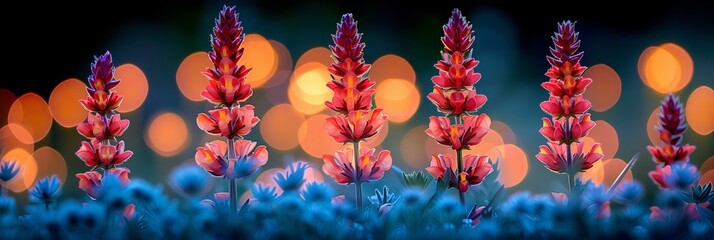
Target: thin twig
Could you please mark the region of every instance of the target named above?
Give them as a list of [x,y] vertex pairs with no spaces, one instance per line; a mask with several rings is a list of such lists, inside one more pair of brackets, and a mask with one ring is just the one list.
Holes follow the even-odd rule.
[[613,183],[607,191],[608,195],[612,193],[619,183],[624,177],[627,171],[629,171],[634,165],[637,161],[639,157],[640,153],[638,152],[631,158],[626,166],[621,172]]

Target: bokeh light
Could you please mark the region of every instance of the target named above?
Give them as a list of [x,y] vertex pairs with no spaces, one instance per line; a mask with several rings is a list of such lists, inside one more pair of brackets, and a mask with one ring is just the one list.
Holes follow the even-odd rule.
[[32,154],[32,158],[36,161],[37,169],[36,180],[45,177],[49,177],[56,174],[63,184],[66,182],[67,176],[67,165],[65,160],[61,154],[56,150],[50,147],[45,146],[38,149]]
[[442,145],[438,143],[432,138],[425,134],[423,131],[427,129],[427,125],[422,128],[422,138],[426,140],[424,140],[424,157],[421,161],[421,168],[427,167],[430,163],[431,155],[436,155],[441,154],[446,155],[450,155],[455,158],[457,154],[451,147]]
[[648,47],[641,55],[638,64],[638,70],[640,77],[647,86],[660,93],[667,93],[674,92],[682,77],[682,68],[680,63],[674,55],[661,47]]
[[158,154],[165,157],[173,156],[181,152],[187,144],[188,136],[188,130],[186,124],[182,118],[174,113],[166,112],[158,115],[152,120],[150,122],[145,135],[145,139],[148,146]]
[[[19,148],[29,153],[34,151],[34,142],[24,142],[19,140],[17,136],[18,134],[22,138],[28,139],[31,138],[30,133],[21,126],[14,124],[10,124],[0,128],[0,149],[2,153],[7,152],[13,149]],[[11,127],[15,131],[11,131]]]
[[310,62],[297,67],[294,73],[288,88],[288,95],[290,103],[296,107],[296,109],[304,114],[309,115],[315,114],[325,109],[325,101],[329,101],[334,93],[325,85],[332,80],[329,73],[327,70],[327,66],[317,62]]
[[600,143],[604,154],[604,159],[608,159],[612,158],[616,155],[619,145],[619,140],[617,132],[614,127],[607,122],[603,120],[595,120],[596,125],[590,132],[588,136],[594,139],[595,141]]
[[[604,172],[605,174],[604,183],[608,188],[612,185],[619,175],[625,168],[627,164],[624,160],[617,158],[606,160],[603,162]],[[628,170],[624,176],[622,181],[633,181],[633,176],[631,170]]]
[[206,52],[195,52],[184,59],[179,66],[176,75],[176,80],[179,90],[185,97],[191,101],[198,102],[203,100],[199,93],[207,86],[209,81],[207,77],[203,75],[203,71],[214,66],[210,60]]
[[52,92],[49,98],[49,108],[54,119],[60,125],[67,128],[73,127],[85,120],[87,116],[87,112],[78,101],[81,99],[87,97],[86,86],[82,81],[72,78],[59,83]]
[[253,68],[246,78],[246,82],[251,85],[252,88],[259,88],[265,84],[275,73],[278,65],[278,56],[276,52],[269,41],[259,34],[249,34],[245,36],[243,44],[245,50],[242,58],[239,63],[244,65],[248,68]]
[[420,103],[420,94],[414,83],[407,80],[393,78],[391,79],[387,79],[379,83],[376,88],[375,101],[377,107],[384,109],[384,113],[388,115],[389,122],[402,123],[410,119],[416,112]]
[[316,114],[306,119],[300,126],[297,133],[300,145],[304,152],[315,158],[318,158],[320,162],[324,154],[332,154],[342,146],[339,143],[335,142],[333,138],[327,134],[323,127],[326,121],[329,116],[325,114]]
[[2,156],[2,160],[0,163],[7,161],[16,161],[16,167],[20,167],[19,171],[15,178],[11,179],[5,186],[14,192],[21,192],[31,187],[37,175],[37,164],[31,153],[20,148],[16,148],[7,152]]
[[[293,68],[293,61],[289,49],[284,45],[280,42],[275,40],[269,40],[269,41],[277,56],[277,68],[275,74],[262,86],[265,88],[271,88],[282,84],[289,79]],[[283,91],[280,95],[286,95]]]
[[[424,132],[427,128],[427,126],[421,125],[412,128],[403,135],[402,140],[400,144],[400,151],[402,158],[406,164],[414,168],[423,168],[429,166],[429,161],[428,154],[424,151],[418,150],[422,148],[427,149],[424,147],[429,139],[426,138],[426,134]],[[395,158],[396,161],[399,158]]]
[[659,146],[661,143],[660,139],[659,141],[659,136],[657,132],[655,127],[658,125],[659,121],[659,117],[658,117],[660,109],[658,107],[653,110],[648,118],[646,125],[646,131],[649,139],[653,146]]
[[295,64],[296,68],[308,63],[312,62],[316,62],[325,65],[323,66],[328,66],[334,61],[331,57],[331,52],[328,48],[324,47],[316,47],[307,51],[301,55]]
[[471,147],[471,149],[464,150],[462,154],[488,155],[489,159],[492,159],[492,162],[497,162],[501,156],[504,151],[503,147],[505,143],[504,140],[499,133],[492,129],[489,130],[482,140],[481,143]]
[[699,180],[699,184],[706,184],[712,182],[714,182],[714,170],[709,170],[701,176]]
[[17,98],[15,94],[10,91],[6,89],[0,88],[0,126],[4,126],[7,125],[8,115],[10,108]]
[[124,96],[124,98],[119,108],[116,109],[117,112],[124,113],[134,111],[142,105],[148,95],[149,87],[147,78],[141,69],[135,65],[131,64],[123,64],[116,68],[115,74],[115,78],[122,82],[116,87],[116,92]]
[[381,57],[374,61],[368,75],[371,80],[379,83],[385,80],[390,79],[403,79],[415,84],[416,79],[416,75],[414,70],[410,63],[405,59],[399,56],[392,54],[388,54]]
[[578,173],[577,175],[579,176],[580,180],[584,182],[590,180],[594,183],[597,184],[601,184],[604,182],[605,176],[604,164],[602,160],[594,163],[592,168],[584,172]]
[[517,146],[512,144],[506,144],[499,147],[504,149],[501,159],[499,162],[500,173],[497,179],[507,188],[512,187],[521,183],[526,176],[529,168],[527,156],[523,150]]
[[659,46],[661,48],[667,51],[675,57],[679,63],[681,68],[681,78],[677,80],[677,84],[672,90],[673,93],[682,89],[689,84],[693,75],[693,61],[691,57],[687,51],[679,45],[672,43],[666,43]]
[[305,117],[297,110],[292,106],[288,104],[280,104],[271,108],[261,117],[260,130],[261,135],[267,144],[278,150],[289,150],[298,146],[299,144],[297,132],[300,127],[305,120]]
[[498,133],[499,133],[502,138],[504,143],[516,144],[516,136],[512,129],[506,124],[504,122],[500,121],[492,121],[492,122],[490,127]]
[[699,169],[700,173],[703,174],[709,171],[710,170],[714,169],[714,156],[712,156],[710,157],[702,163]]
[[687,122],[693,131],[701,135],[709,135],[714,129],[714,90],[707,86],[700,86],[693,91],[687,100],[685,112]]
[[[18,97],[11,107],[8,116],[8,122],[10,129],[17,138],[24,143],[37,142],[43,139],[48,133],[52,124],[52,117],[47,102],[40,96],[34,93],[28,93]],[[21,130],[16,126],[20,126],[30,133],[29,138],[26,134],[21,134]]]
[[604,64],[597,64],[588,68],[583,75],[584,76],[592,79],[593,81],[587,88],[587,90],[582,95],[591,102],[592,106],[591,107],[593,111],[602,112],[606,111],[616,104],[620,97],[621,96],[622,86],[621,80],[617,72],[609,66]]

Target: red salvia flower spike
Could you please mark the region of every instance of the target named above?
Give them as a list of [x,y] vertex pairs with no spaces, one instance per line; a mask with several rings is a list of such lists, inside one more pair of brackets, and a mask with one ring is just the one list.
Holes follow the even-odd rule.
[[688,161],[691,154],[697,147],[689,144],[682,144],[682,134],[688,128],[684,120],[684,109],[676,96],[669,93],[661,103],[659,117],[660,121],[655,128],[659,134],[659,138],[662,143],[661,146],[648,146],[647,148],[656,163],[661,163],[665,165],[669,165],[675,162],[684,161]]
[[108,52],[98,57],[95,57],[95,61],[91,65],[91,74],[88,79],[89,86],[86,89],[89,96],[80,100],[80,104],[87,110],[91,112],[95,112],[104,115],[108,114],[117,109],[123,100],[123,96],[121,96],[112,90],[118,85],[120,81],[114,79],[114,67],[110,53]]
[[237,14],[235,7],[224,7],[216,21],[211,38],[212,49],[209,53],[209,57],[215,67],[204,70],[204,75],[210,79],[209,84],[201,93],[202,97],[212,103],[221,106],[231,106],[244,101],[252,95],[253,91],[249,84],[246,83],[246,77],[251,70],[238,63],[243,55],[244,49],[242,45],[245,35]]
[[440,39],[444,45],[443,52],[450,54],[454,54],[455,52],[459,52],[463,54],[470,53],[471,47],[475,39],[472,35],[473,34],[472,25],[465,19],[460,10],[454,9],[450,18],[447,24],[443,26],[444,36]]
[[108,50],[106,53],[98,57],[95,57],[95,62],[91,64],[91,71],[92,73],[88,79],[89,87],[87,87],[87,90],[90,95],[94,94],[95,91],[103,91],[108,92],[112,90],[119,84],[118,80],[114,79],[114,67],[112,57]]
[[568,185],[572,187],[575,174],[589,169],[604,156],[599,143],[594,143],[587,152],[581,138],[586,136],[595,125],[587,112],[591,107],[591,102],[585,99],[582,95],[592,80],[581,75],[587,68],[579,64],[584,52],[578,52],[581,43],[578,37],[579,33],[574,30],[574,22],[565,21],[558,24],[558,30],[552,37],[554,46],[550,48],[550,55],[547,59],[551,66],[547,71],[545,75],[551,78],[540,85],[550,93],[549,99],[540,104],[541,109],[553,118],[543,118],[543,126],[539,131],[548,141],[547,145],[541,145],[539,153],[535,157],[544,164],[546,168],[556,173],[569,175]]
[[567,62],[574,66],[580,61],[584,52],[576,53],[580,46],[581,42],[578,38],[579,33],[574,30],[575,22],[565,21],[558,24],[558,31],[551,37],[554,44],[555,45],[549,49],[552,56],[546,56],[551,66],[562,68],[563,64]]
[[684,120],[684,109],[678,98],[672,94],[668,94],[662,102],[660,106],[660,112],[658,116],[660,121],[656,127],[657,132],[658,131],[660,140],[664,143],[678,146],[681,145],[682,133],[688,128]]

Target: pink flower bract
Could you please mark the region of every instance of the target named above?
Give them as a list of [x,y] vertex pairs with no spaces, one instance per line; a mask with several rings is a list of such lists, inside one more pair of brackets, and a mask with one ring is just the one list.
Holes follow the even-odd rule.
[[472,146],[480,143],[490,128],[491,121],[489,116],[485,114],[480,114],[473,116],[462,116],[463,124],[451,124],[449,118],[445,117],[430,117],[429,127],[425,132],[426,134],[434,139],[440,144],[452,147],[453,150],[468,149]]
[[217,135],[231,139],[238,136],[244,136],[248,134],[255,125],[259,122],[259,118],[255,117],[254,108],[251,104],[239,107],[234,107],[230,108],[226,107],[210,110],[208,114],[200,113],[197,118],[197,124],[200,129],[211,135]]
[[387,115],[384,114],[382,109],[375,109],[371,111],[363,111],[365,110],[349,112],[348,116],[338,115],[327,118],[327,122],[323,125],[328,134],[334,138],[336,142],[344,143],[349,142],[354,142],[364,140],[373,136],[380,130],[387,120]]
[[381,179],[386,171],[390,169],[392,165],[392,158],[390,152],[387,150],[382,150],[375,158],[374,154],[376,150],[373,148],[364,148],[360,150],[359,159],[356,166],[360,168],[360,176],[356,176],[353,159],[354,159],[353,150],[349,149],[336,151],[333,155],[324,155],[323,158],[324,163],[322,169],[324,173],[331,177],[333,177],[338,184],[346,185],[357,181],[364,182],[373,181]]

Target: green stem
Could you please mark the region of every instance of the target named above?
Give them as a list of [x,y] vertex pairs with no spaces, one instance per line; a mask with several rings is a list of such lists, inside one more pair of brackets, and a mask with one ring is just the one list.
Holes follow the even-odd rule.
[[[569,191],[572,195],[572,191],[574,186],[575,173],[579,170],[574,169],[573,160],[571,149],[571,137],[570,120],[569,122],[570,117],[566,117],[564,127],[564,137],[566,141],[566,151],[567,163],[568,169],[565,170],[568,176],[568,181]],[[579,168],[581,167],[577,166]]]
[[362,199],[361,178],[361,170],[359,166],[359,154],[360,156],[359,140],[357,140],[353,142],[354,152],[354,161],[355,177],[354,182],[355,180],[355,191],[356,205],[359,210],[363,207]]
[[[460,150],[457,150],[457,157],[458,169],[458,173],[456,177],[458,178],[460,173],[463,171],[463,156],[462,149],[458,149]],[[459,191],[459,196],[460,202],[463,206],[465,203],[465,198],[464,194],[466,194],[460,190]],[[460,179],[457,179],[457,183],[459,180]]]
[[[459,176],[463,171],[464,166],[463,165],[463,149],[456,150],[457,154],[457,173],[456,175],[457,179],[457,184],[459,181]],[[459,191],[459,196],[460,202],[463,206],[465,203],[465,198],[464,194],[466,194],[460,190]],[[462,124],[462,120],[460,115],[456,117],[456,124]]]
[[[237,180],[228,178],[229,184],[229,203],[231,211],[236,212],[237,210],[238,205],[237,201],[239,200],[237,189]],[[227,153],[226,160],[229,161],[235,161],[234,139],[228,139],[227,142]]]

